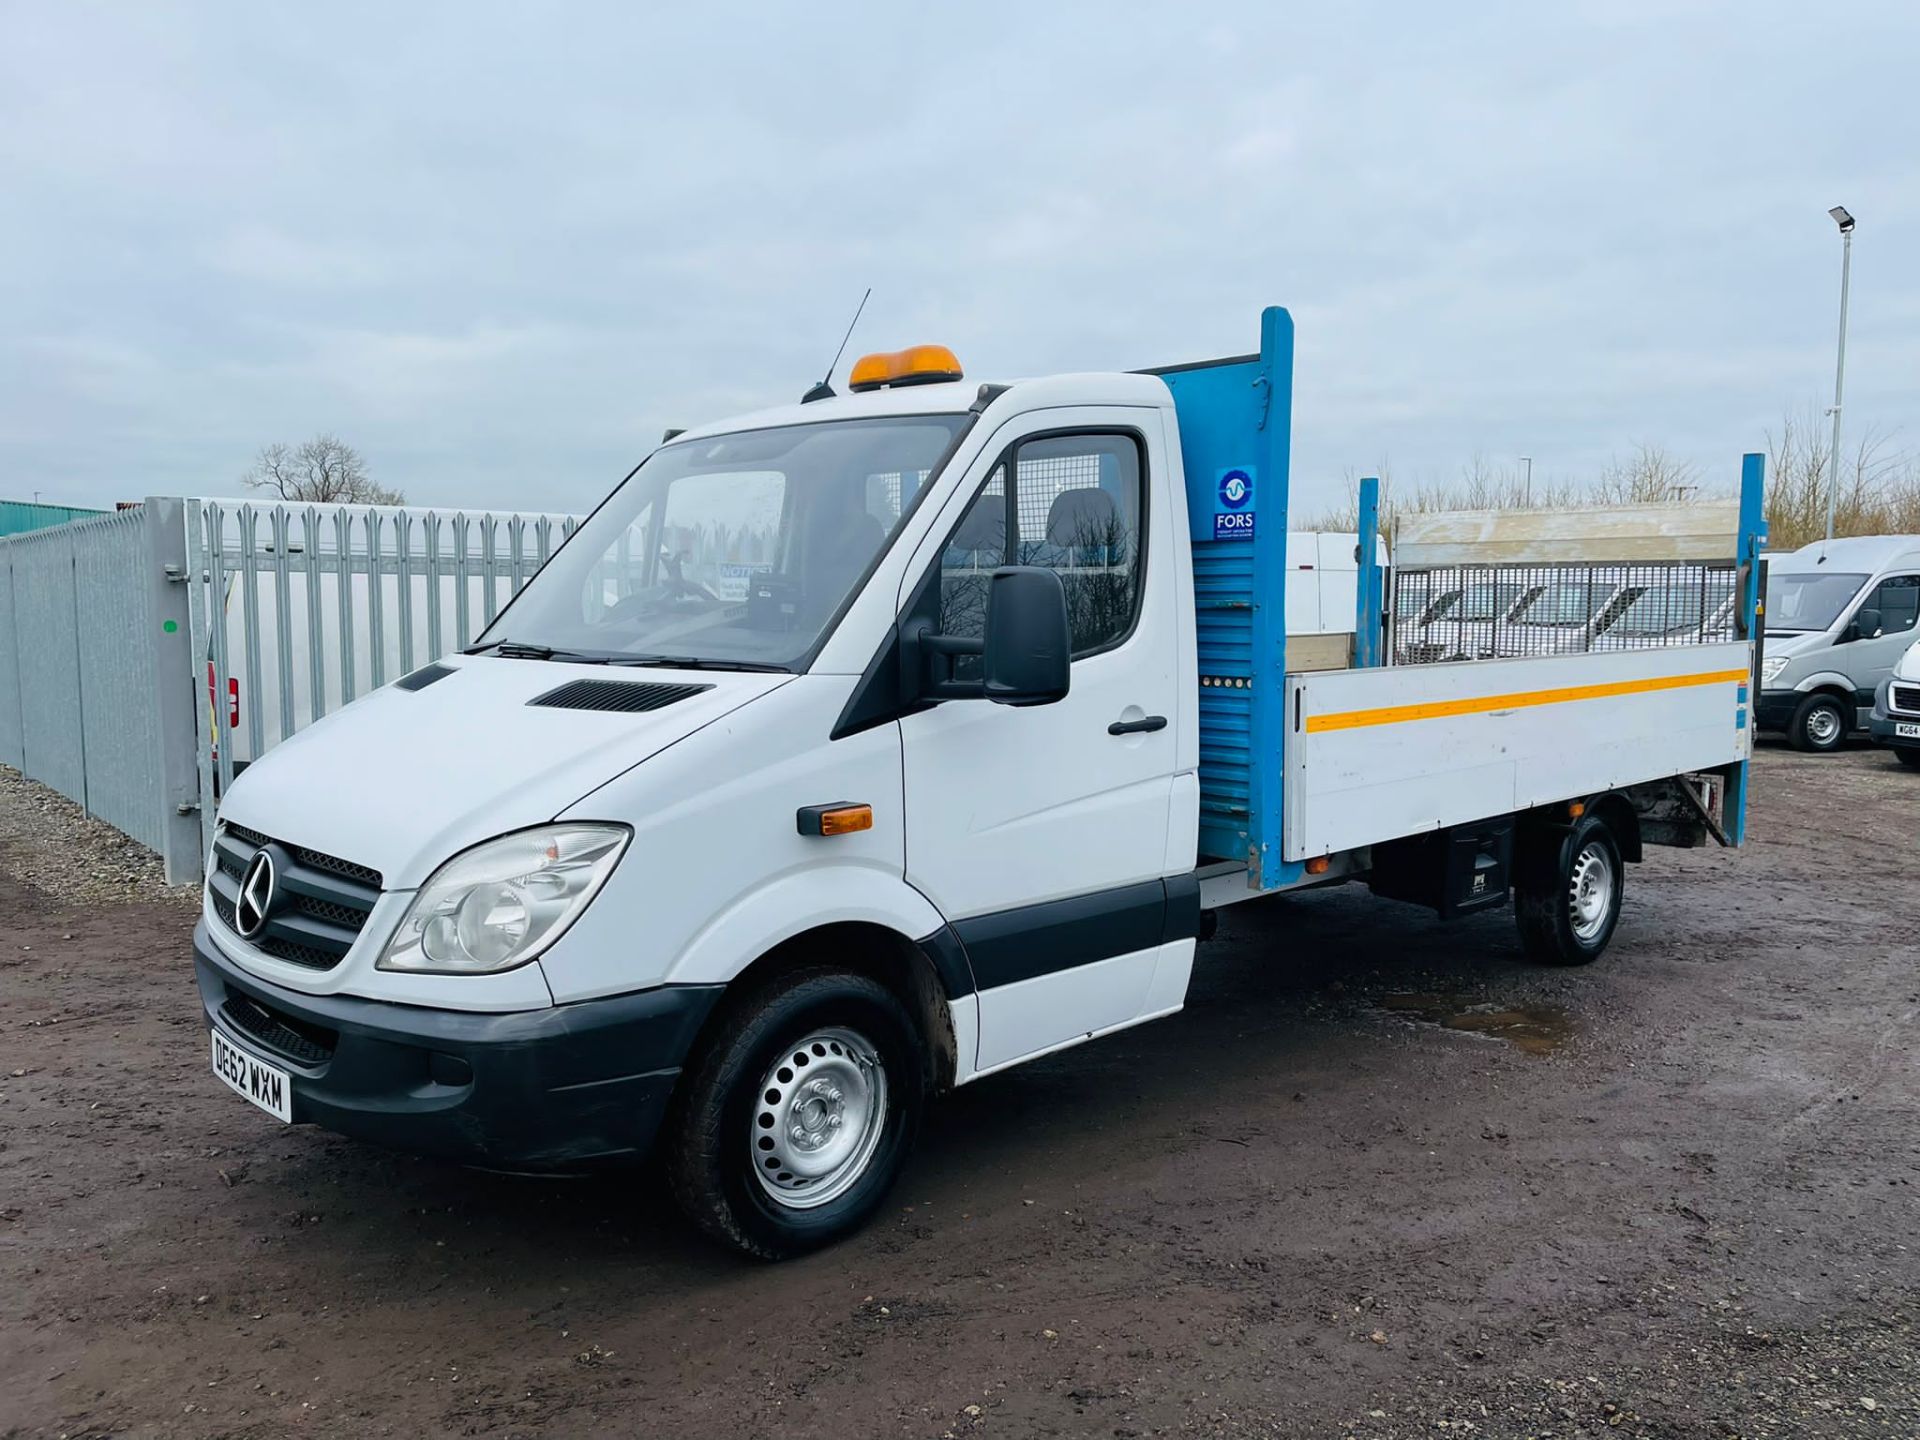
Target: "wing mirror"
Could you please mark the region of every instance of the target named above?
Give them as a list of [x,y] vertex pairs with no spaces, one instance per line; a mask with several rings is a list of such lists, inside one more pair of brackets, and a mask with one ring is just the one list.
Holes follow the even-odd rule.
[[1883,621],[1881,611],[1875,608],[1862,608],[1856,612],[1852,620],[1841,638],[1844,643],[1877,636],[1882,628]]
[[[1030,706],[1054,703],[1066,696],[1070,685],[1071,639],[1064,588],[1058,573],[1043,567],[1005,566],[992,573],[987,594],[983,638],[942,635],[924,629],[910,637],[919,653],[928,658],[919,691],[932,700],[984,698],[1010,706]],[[954,678],[959,659],[978,656],[978,680]]]
[[1071,644],[1064,585],[1056,572],[1048,568],[1010,566],[996,570],[989,589],[983,658],[983,688],[986,698],[1002,705],[1029,706],[1058,702],[1069,692]]

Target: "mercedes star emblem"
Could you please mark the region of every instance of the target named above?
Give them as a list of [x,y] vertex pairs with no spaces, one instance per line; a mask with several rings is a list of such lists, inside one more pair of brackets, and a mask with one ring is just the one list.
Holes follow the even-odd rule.
[[256,853],[243,876],[235,909],[236,928],[242,937],[251,938],[259,933],[266,923],[274,898],[276,876],[271,854],[264,848]]

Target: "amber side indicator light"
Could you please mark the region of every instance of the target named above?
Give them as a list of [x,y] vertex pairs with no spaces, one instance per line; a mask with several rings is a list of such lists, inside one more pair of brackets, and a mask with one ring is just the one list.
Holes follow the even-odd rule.
[[1324,874],[1330,869],[1330,856],[1316,856],[1308,859],[1305,863],[1305,873],[1312,875],[1319,875]]
[[796,820],[798,833],[804,836],[833,836],[870,830],[874,824],[871,804],[843,801],[825,805],[802,807],[797,811]]

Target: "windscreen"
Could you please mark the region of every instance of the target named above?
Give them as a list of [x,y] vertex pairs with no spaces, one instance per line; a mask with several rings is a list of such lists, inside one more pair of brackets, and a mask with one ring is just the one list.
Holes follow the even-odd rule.
[[1473,584],[1465,590],[1459,610],[1459,617],[1468,621],[1490,621],[1502,617],[1524,591],[1520,583]]
[[1627,606],[1610,628],[1613,633],[1629,636],[1657,636],[1701,629],[1716,613],[1731,591],[1730,583],[1720,586],[1693,584],[1658,585],[1648,589]]
[[1515,623],[1531,625],[1583,625],[1591,616],[1596,606],[1612,594],[1612,585],[1595,588],[1584,583],[1574,584],[1556,584],[1546,586],[1513,617]]
[[482,638],[481,645],[502,644],[556,651],[559,657],[634,663],[684,661],[716,667],[794,669],[811,650],[888,543],[969,418],[962,414],[815,423],[741,432],[668,445],[653,454],[540,571]]
[[1769,574],[1764,628],[1770,632],[1818,632],[1830,628],[1867,579],[1865,574],[1820,572],[1795,574],[1778,572]]

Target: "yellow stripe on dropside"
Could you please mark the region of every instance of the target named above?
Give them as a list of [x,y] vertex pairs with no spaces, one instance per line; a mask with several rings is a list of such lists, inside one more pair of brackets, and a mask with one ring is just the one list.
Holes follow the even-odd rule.
[[1745,668],[1656,678],[1594,684],[1307,716],[1305,731],[1315,733],[1554,704],[1723,683],[1746,682],[1750,674]]

